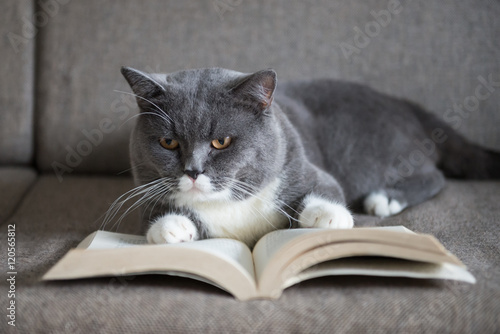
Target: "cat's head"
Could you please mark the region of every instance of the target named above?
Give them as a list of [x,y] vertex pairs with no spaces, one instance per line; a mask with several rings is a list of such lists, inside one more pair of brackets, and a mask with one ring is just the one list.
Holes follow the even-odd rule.
[[122,68],[122,73],[134,92],[140,111],[131,139],[131,161],[136,182],[142,184],[162,178],[169,189],[169,196],[179,205],[189,205],[197,202],[246,198],[250,192],[255,193],[278,176],[284,160],[284,143],[282,131],[276,119],[273,97],[277,80],[274,70],[265,70],[250,74],[246,74],[223,69],[202,69],[182,71],[170,74],[147,74],[131,68]]

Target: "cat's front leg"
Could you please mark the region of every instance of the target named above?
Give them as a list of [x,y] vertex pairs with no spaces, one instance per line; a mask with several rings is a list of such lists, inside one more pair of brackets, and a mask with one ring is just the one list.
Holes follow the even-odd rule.
[[189,218],[183,215],[177,214],[167,214],[158,217],[157,219],[153,221],[146,234],[148,243],[153,244],[177,243],[194,241],[199,239],[199,234],[198,229],[194,222]]
[[342,204],[331,201],[314,194],[309,194],[304,198],[303,203],[304,208],[301,212],[298,219],[300,227],[313,228],[321,228],[344,229],[353,228],[353,217],[347,208]]
[[311,169],[307,172],[310,176],[310,182],[307,186],[311,191],[304,197],[300,206],[298,218],[300,227],[309,228],[320,228],[347,229],[353,227],[353,218],[351,213],[345,206],[345,199],[342,188],[332,175],[328,174],[315,166],[311,166]]

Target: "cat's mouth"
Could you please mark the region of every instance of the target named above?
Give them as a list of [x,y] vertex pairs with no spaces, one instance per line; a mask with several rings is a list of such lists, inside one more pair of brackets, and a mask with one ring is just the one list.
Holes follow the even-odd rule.
[[199,175],[195,180],[183,174],[183,176],[179,178],[178,189],[179,191],[174,195],[174,199],[177,205],[184,206],[191,206],[197,203],[220,201],[226,201],[232,196],[229,189],[216,190],[213,185],[209,177],[204,175]]
[[198,193],[205,194],[211,193],[213,191],[211,183],[210,178],[204,175],[200,175],[195,179],[192,178],[184,174],[179,180],[179,189],[181,192],[194,194]]

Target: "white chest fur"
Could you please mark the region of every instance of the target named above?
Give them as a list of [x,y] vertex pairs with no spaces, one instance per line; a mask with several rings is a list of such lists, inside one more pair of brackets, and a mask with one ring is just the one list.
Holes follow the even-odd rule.
[[258,193],[242,201],[217,201],[199,202],[191,205],[191,209],[195,211],[208,230],[210,237],[224,237],[237,239],[247,244],[252,245],[261,237],[265,234],[273,230],[284,227],[288,225],[288,220],[283,213],[280,213],[276,203],[277,191],[280,185],[280,180],[276,179]]

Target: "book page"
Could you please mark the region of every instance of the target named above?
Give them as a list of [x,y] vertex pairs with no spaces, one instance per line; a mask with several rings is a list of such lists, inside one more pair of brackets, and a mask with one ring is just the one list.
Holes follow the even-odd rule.
[[403,227],[391,228],[363,228],[350,229],[309,229],[287,230],[272,232],[261,239],[254,249],[253,253],[260,296],[270,296],[275,299],[280,295],[285,282],[306,269],[318,263],[335,259],[357,256],[382,256],[437,264],[448,263],[461,267],[465,267],[456,257],[451,254],[431,235],[417,234]]
[[147,240],[145,236],[141,235],[134,235],[118,233],[111,232],[99,230],[93,233],[83,240],[76,248],[81,249],[110,249],[143,245],[147,245]]
[[[256,276],[260,277],[264,269],[269,263],[269,262],[276,254],[276,253],[282,249],[284,245],[289,243],[294,239],[302,237],[305,235],[309,235],[323,230],[328,231],[332,231],[329,229],[303,228],[297,228],[299,229],[280,230],[274,231],[266,235],[260,239],[254,248],[253,254],[255,265]],[[390,226],[388,227],[370,227],[368,228],[364,227],[358,229],[369,230],[390,231],[408,233],[415,233],[403,226]]]
[[256,281],[252,255],[250,249],[243,243],[237,240],[222,238],[217,238],[215,239],[209,239],[177,244],[176,246],[180,248],[192,249],[196,249],[204,252],[208,252],[225,259],[226,261],[234,263],[232,264],[244,270],[249,277],[254,281]]
[[155,245],[145,244],[146,240],[144,236],[131,235],[102,231],[97,231],[85,238],[76,249],[70,250],[43,278],[44,280],[67,279],[102,276],[114,276],[157,273],[189,277],[213,284],[231,293],[240,299],[249,299],[255,294],[256,286],[252,255],[249,248],[242,242],[230,239],[211,239],[175,244]]
[[286,280],[283,287],[286,288],[302,281],[318,277],[338,275],[355,275],[372,276],[395,277],[446,279],[451,279],[474,284],[476,280],[466,269],[449,263],[439,264],[403,260],[393,258],[375,257],[353,257],[324,262],[315,265]]
[[[237,266],[241,266],[254,280],[254,267],[252,257],[247,246],[236,240],[219,238],[217,239],[209,239],[186,243],[162,245],[168,247],[176,247],[194,249],[209,252],[216,256],[224,258]],[[97,249],[114,249],[127,247],[146,246],[152,246],[147,243],[146,237],[141,235],[134,235],[110,232],[106,231],[97,231],[90,235],[92,239],[89,244],[86,237],[76,248]]]

